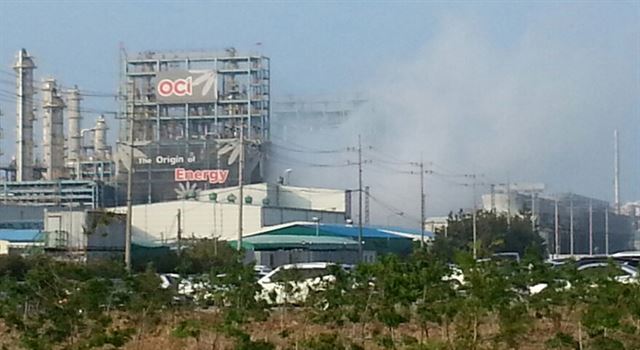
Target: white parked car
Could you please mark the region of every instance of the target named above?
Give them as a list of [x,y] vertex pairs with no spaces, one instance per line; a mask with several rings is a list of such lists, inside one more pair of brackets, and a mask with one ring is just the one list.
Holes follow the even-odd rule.
[[176,299],[180,299],[181,297],[197,301],[207,301],[212,299],[213,295],[211,292],[211,286],[209,282],[207,282],[206,278],[182,278],[179,274],[171,273],[159,274],[161,282],[160,288],[164,289],[173,288],[177,294]]
[[[335,281],[335,277],[331,273],[332,269],[338,264],[322,262],[316,262],[312,263],[302,263],[283,265],[278,267],[257,281],[263,289],[257,297],[264,300],[271,304],[299,304],[304,302],[313,290],[319,290],[326,287],[327,284]],[[345,270],[349,270],[350,265],[337,265]]]
[[[591,262],[585,263],[577,267],[577,271],[587,276],[607,276],[610,272],[611,267],[607,261],[595,261]],[[614,281],[625,284],[630,283],[638,283],[638,270],[632,266],[625,264],[615,264],[614,267],[617,273],[613,277]],[[540,283],[528,288],[531,295],[540,293],[548,287],[548,283]],[[562,289],[567,289],[571,288],[570,282],[566,281],[557,281],[564,285]],[[596,285],[592,285],[592,287],[597,287]]]
[[253,268],[258,278],[261,278],[265,276],[271,272],[272,270],[269,266],[263,265],[255,265]]

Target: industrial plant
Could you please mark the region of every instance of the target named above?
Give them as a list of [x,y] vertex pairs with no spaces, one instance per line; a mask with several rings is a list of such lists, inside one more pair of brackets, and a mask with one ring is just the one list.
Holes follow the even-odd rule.
[[[219,52],[142,52],[131,56],[122,49],[118,92],[110,93],[87,91],[73,84],[62,84],[52,76],[36,81],[37,61],[25,48],[17,52],[14,65],[16,113],[15,152],[7,163],[0,164],[0,230],[13,230],[8,247],[23,253],[31,248],[81,261],[121,255],[131,243],[123,238],[130,233],[133,245],[179,247],[183,241],[205,239],[240,240],[237,245],[256,251],[255,259],[270,266],[281,260],[301,261],[312,256],[334,257],[353,262],[364,256],[371,260],[387,251],[368,247],[367,240],[394,237],[403,240],[398,251],[405,255],[413,240],[432,239],[435,232],[446,234],[447,218],[423,219],[418,230],[365,230],[352,223],[355,216],[369,226],[369,185],[355,190],[316,188],[291,186],[288,178],[292,169],[283,170],[269,163],[283,160],[270,153],[272,135],[286,147],[290,138],[338,127],[368,101],[362,97],[302,100],[290,97],[272,104],[270,59],[263,55],[229,48]],[[533,229],[546,240],[549,253],[557,255],[593,255],[640,248],[640,204],[619,202],[617,173],[615,204],[575,194],[547,195],[543,184],[505,184],[494,186],[481,198],[482,210],[511,215],[529,215]],[[94,96],[109,96],[118,104],[117,110],[95,113],[83,106],[83,101]],[[359,195],[358,215],[352,215],[352,192]],[[353,241],[362,241],[366,251],[358,253]],[[89,232],[100,232],[100,237],[87,237]],[[316,235],[333,238],[311,238],[315,226]],[[285,256],[272,252],[287,249]],[[290,250],[307,250],[303,255]],[[242,242],[242,237],[258,237]],[[43,138],[35,140],[36,131]],[[365,212],[361,209],[364,194]]]

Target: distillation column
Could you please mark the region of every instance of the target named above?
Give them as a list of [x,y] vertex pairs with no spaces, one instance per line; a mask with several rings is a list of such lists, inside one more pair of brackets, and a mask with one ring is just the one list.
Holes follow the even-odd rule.
[[18,54],[14,69],[16,73],[17,89],[17,106],[16,115],[17,119],[16,124],[17,133],[16,142],[16,182],[26,181],[33,180],[33,150],[34,146],[33,137],[33,124],[35,119],[34,110],[34,77],[33,72],[36,67],[32,58],[24,48]]
[[81,159],[81,130],[80,128],[81,124],[80,103],[82,98],[76,86],[67,92],[68,118],[68,128],[67,161],[71,166],[75,166]]
[[101,116],[97,118],[94,134],[94,155],[97,160],[107,160],[108,156],[108,146],[106,140],[106,135],[108,128],[104,116]]
[[61,97],[58,93],[57,87],[55,79],[46,79],[43,84],[43,109],[44,113],[43,122],[43,158],[45,170],[44,178],[47,180],[53,180],[58,179],[64,175],[64,140],[63,109],[65,106]]

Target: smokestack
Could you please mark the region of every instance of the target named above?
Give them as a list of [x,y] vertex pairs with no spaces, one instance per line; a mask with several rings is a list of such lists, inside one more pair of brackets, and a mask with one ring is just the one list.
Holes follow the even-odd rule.
[[106,133],[108,129],[104,116],[101,115],[97,120],[96,123],[94,135],[94,155],[97,160],[105,160],[107,157],[108,147],[106,141]]
[[63,113],[64,103],[61,97],[58,93],[57,86],[55,79],[46,79],[43,83],[43,109],[44,113],[43,122],[43,157],[45,169],[45,179],[50,180],[54,180],[63,176],[64,172],[64,142]]
[[616,214],[620,214],[620,206],[619,185],[619,150],[618,131],[616,128],[614,131],[614,208]]
[[16,61],[14,67],[16,74],[16,93],[17,97],[16,110],[16,116],[17,120],[16,125],[17,132],[16,143],[16,182],[33,180],[33,124],[35,119],[33,102],[35,93],[33,71],[36,67],[32,58],[24,48],[18,52]]
[[79,162],[81,155],[81,133],[80,129],[81,123],[80,105],[81,97],[77,86],[67,92],[68,110],[68,143],[67,147],[68,149],[67,162]]

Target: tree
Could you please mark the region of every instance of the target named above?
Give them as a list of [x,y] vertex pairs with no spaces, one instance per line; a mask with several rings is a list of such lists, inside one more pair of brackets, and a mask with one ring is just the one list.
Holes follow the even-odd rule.
[[178,270],[182,273],[189,274],[208,273],[214,268],[220,269],[220,268],[234,263],[238,258],[238,253],[225,241],[219,241],[216,239],[204,239],[191,242],[189,242],[181,252],[178,266]]
[[[517,252],[522,256],[533,253],[541,259],[544,255],[545,249],[543,239],[536,233],[532,231],[529,217],[513,216],[509,226],[506,216],[492,212],[479,210],[476,215],[477,239],[479,256],[487,256],[499,252]],[[457,250],[471,251],[473,242],[473,218],[471,214],[460,212],[456,214],[450,214],[448,221],[448,237],[438,236],[434,245],[438,247],[438,251],[447,253],[445,257],[451,261],[454,257],[450,255]]]

